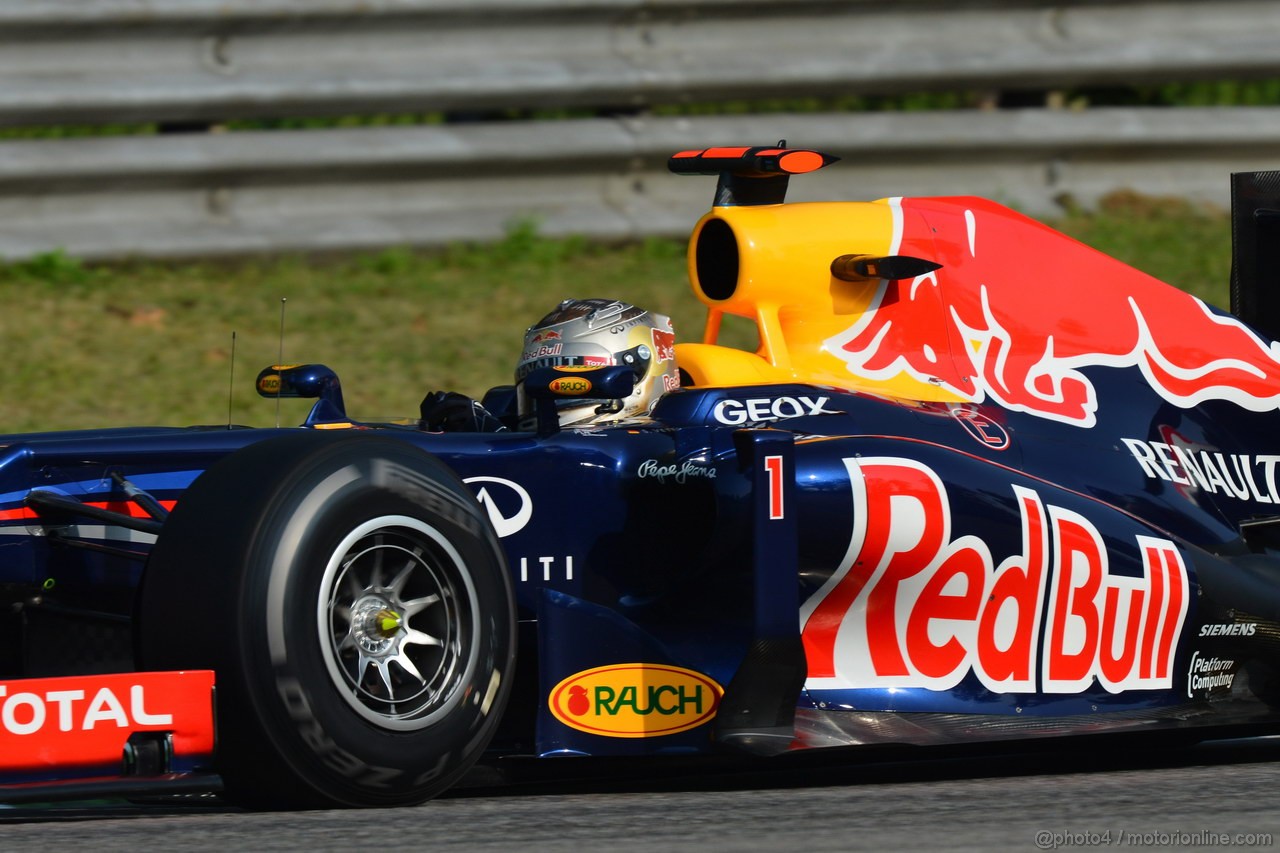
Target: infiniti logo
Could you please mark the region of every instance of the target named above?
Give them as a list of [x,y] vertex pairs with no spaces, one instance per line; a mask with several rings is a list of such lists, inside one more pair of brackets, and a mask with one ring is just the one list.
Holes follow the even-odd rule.
[[498,536],[504,538],[518,532],[526,526],[532,515],[533,508],[530,496],[524,488],[515,482],[502,478],[485,476],[469,477],[463,481],[469,484],[489,484],[480,486],[476,494],[477,499],[486,510],[489,518]]

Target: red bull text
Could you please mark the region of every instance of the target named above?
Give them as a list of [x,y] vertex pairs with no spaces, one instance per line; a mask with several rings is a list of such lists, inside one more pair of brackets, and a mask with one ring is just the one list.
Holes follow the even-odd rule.
[[1143,572],[1137,577],[1112,573],[1102,535],[1089,518],[1043,501],[1035,490],[1011,485],[1021,518],[1022,551],[996,564],[988,544],[973,535],[952,538],[950,501],[938,473],[912,459],[886,458],[845,458],[853,491],[855,525],[848,551],[838,570],[801,608],[802,635],[808,661],[810,690],[906,686],[948,691],[972,673],[985,688],[996,693],[1080,693],[1099,683],[1110,693],[1171,688],[1176,646],[1186,619],[1191,593],[1187,569],[1178,548],[1169,540],[1139,534],[1132,540]]

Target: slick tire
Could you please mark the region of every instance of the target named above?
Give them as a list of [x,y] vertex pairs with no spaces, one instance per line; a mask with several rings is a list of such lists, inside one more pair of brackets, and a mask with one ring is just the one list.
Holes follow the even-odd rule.
[[212,669],[216,673],[217,766],[230,799],[254,807],[392,806],[423,801],[451,786],[480,756],[500,721],[512,680],[515,650],[514,596],[499,541],[469,489],[440,461],[403,442],[357,433],[296,432],[262,441],[221,459],[193,482],[169,516],[147,562],[138,600],[138,656],[145,670]]

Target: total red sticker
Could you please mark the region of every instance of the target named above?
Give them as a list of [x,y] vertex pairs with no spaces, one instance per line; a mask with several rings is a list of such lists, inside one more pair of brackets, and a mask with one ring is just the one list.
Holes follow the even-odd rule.
[[214,673],[205,671],[135,673],[0,681],[0,771],[71,765],[89,766],[119,764],[128,737],[135,732],[170,732],[175,755],[212,755],[214,743],[213,702]]

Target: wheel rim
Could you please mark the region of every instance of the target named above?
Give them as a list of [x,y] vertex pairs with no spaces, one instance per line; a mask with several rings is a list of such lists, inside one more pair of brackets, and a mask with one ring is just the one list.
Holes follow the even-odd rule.
[[410,730],[425,728],[463,699],[463,686],[469,683],[477,662],[479,621],[475,590],[460,554],[438,530],[418,519],[405,516],[384,516],[362,523],[342,540],[327,564],[319,592],[317,615],[322,649],[330,677],[348,704],[366,719],[385,729]]

